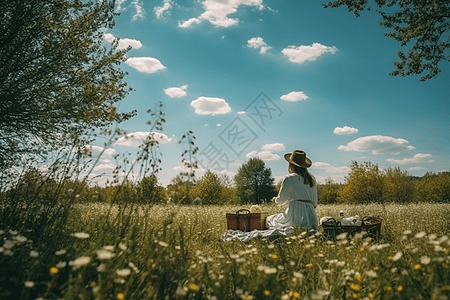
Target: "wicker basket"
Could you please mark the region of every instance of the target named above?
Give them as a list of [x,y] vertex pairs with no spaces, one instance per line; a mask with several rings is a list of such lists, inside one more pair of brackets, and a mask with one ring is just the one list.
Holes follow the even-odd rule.
[[336,240],[336,236],[342,233],[346,232],[348,237],[352,237],[355,233],[366,232],[368,236],[377,241],[381,236],[381,228],[382,220],[380,217],[366,216],[362,219],[361,225],[342,225],[340,221],[333,218],[330,218],[326,221],[322,223],[323,230],[325,239]]

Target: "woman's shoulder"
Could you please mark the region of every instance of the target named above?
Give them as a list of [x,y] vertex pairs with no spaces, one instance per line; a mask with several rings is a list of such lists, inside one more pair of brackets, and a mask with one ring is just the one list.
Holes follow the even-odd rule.
[[284,178],[284,181],[288,181],[293,179],[295,178],[299,178],[297,177],[301,176],[295,173],[289,173],[291,174],[287,174]]

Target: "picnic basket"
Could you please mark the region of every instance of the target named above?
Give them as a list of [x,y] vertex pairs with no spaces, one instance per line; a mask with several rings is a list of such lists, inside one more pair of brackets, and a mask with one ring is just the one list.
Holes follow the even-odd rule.
[[323,229],[323,234],[326,239],[335,240],[337,235],[346,232],[351,238],[355,233],[366,232],[368,236],[377,241],[381,236],[381,229],[382,219],[379,217],[369,216],[365,216],[361,221],[360,225],[351,224],[353,225],[342,225],[339,219],[330,218],[325,221],[321,224]]
[[266,229],[265,221],[268,214],[267,212],[251,212],[247,209],[241,209],[233,213],[226,213],[227,224],[228,230],[234,230],[249,231],[257,229],[258,230],[262,230]]

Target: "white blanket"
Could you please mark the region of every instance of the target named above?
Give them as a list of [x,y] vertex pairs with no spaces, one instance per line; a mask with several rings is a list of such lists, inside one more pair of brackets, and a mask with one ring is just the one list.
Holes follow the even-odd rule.
[[[222,241],[230,241],[235,239],[247,243],[256,238],[265,238],[270,241],[272,241],[280,237],[289,236],[294,233],[294,226],[286,226],[288,227],[276,228],[272,228],[264,230],[255,230],[248,232],[244,232],[240,230],[229,230],[224,233],[221,237]],[[315,234],[316,232],[315,230],[311,230],[310,234]]]

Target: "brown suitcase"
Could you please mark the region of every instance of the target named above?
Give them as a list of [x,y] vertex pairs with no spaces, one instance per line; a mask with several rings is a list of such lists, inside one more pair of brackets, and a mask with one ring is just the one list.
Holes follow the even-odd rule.
[[258,230],[262,230],[266,229],[266,218],[269,214],[266,212],[251,213],[249,209],[241,209],[234,213],[226,213],[227,223],[228,229],[237,230],[247,231],[251,231],[256,229]]

